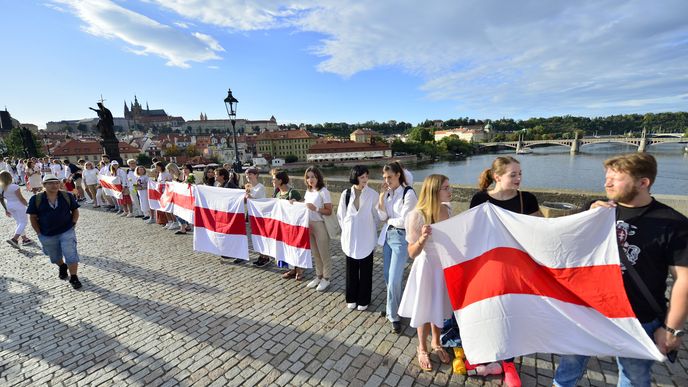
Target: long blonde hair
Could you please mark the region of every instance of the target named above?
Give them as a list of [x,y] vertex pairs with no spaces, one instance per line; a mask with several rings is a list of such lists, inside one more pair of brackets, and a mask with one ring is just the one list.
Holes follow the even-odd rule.
[[439,192],[443,183],[448,180],[447,176],[439,174],[433,174],[428,176],[424,179],[416,207],[423,215],[426,224],[436,223],[440,216],[440,211],[442,204],[439,198]]
[[0,185],[3,189],[7,189],[12,183],[13,182],[13,178],[10,172],[3,170],[4,171],[0,171]]

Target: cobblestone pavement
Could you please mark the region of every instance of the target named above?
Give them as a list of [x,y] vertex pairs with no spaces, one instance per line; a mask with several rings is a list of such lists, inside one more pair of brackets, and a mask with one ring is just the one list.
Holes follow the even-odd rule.
[[[376,254],[372,308],[364,312],[347,310],[344,299],[344,260],[337,244],[333,242],[334,272],[332,287],[323,294],[306,288],[304,283],[281,279],[274,265],[264,268],[232,264],[214,256],[192,252],[192,235],[179,236],[137,219],[125,219],[84,207],[77,230],[82,261],[79,274],[84,288],[74,292],[67,282],[57,279],[57,270],[35,246],[19,252],[3,241],[0,245],[0,385],[135,385],[139,386],[206,385],[349,385],[353,386],[402,385],[501,385],[501,378],[452,376],[450,365],[441,365],[433,355],[434,372],[422,373],[415,360],[415,330],[405,325],[401,335],[391,334],[390,325],[378,312],[385,308],[380,256]],[[550,386],[557,357],[541,354],[516,359],[524,386]],[[659,385],[688,386],[688,353],[684,347],[680,353],[680,362],[672,365],[656,364],[653,379]],[[614,384],[617,380],[615,363],[607,357],[591,360],[583,385]],[[15,226],[10,218],[1,218],[0,227],[7,236]]]

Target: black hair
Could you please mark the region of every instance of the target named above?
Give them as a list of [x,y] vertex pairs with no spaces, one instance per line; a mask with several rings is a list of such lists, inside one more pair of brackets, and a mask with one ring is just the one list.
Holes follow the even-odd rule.
[[357,165],[352,168],[349,179],[349,182],[354,185],[358,185],[359,183],[359,177],[365,174],[369,174],[369,171],[367,167],[362,165]]
[[285,185],[289,183],[289,177],[288,173],[284,170],[277,170],[276,172],[275,170],[274,177],[279,180],[280,180],[280,183]]

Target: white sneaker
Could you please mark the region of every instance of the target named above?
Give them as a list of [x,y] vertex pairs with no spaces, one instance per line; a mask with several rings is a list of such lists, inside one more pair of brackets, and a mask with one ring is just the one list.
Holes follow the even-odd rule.
[[322,291],[326,290],[330,283],[330,281],[326,279],[323,278],[319,283],[316,289],[318,291]]
[[170,227],[175,223],[171,222],[169,222],[164,226],[162,227],[165,229],[170,229]]
[[132,218],[135,216],[131,213],[129,213],[124,217],[128,218]]
[[357,305],[356,303],[347,303],[346,306],[349,309],[355,309]]
[[311,288],[316,288],[320,282],[320,279],[316,277],[305,286],[310,289]]
[[146,224],[152,224],[156,223],[155,219],[151,217],[151,218],[146,221]]
[[368,306],[369,305],[365,305],[363,306],[359,305],[357,308],[358,311],[363,311],[367,310]]
[[178,230],[180,229],[180,226],[176,223],[172,223],[170,227],[167,229],[171,231]]
[[123,217],[127,217],[128,214],[124,212],[120,214],[117,216]]

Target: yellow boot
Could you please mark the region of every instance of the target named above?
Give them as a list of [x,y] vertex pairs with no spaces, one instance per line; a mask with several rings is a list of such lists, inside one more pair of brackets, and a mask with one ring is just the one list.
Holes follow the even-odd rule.
[[462,375],[466,375],[467,372],[464,360],[465,356],[464,351],[462,347],[453,347],[454,354],[454,358],[452,362],[452,366],[454,374]]

